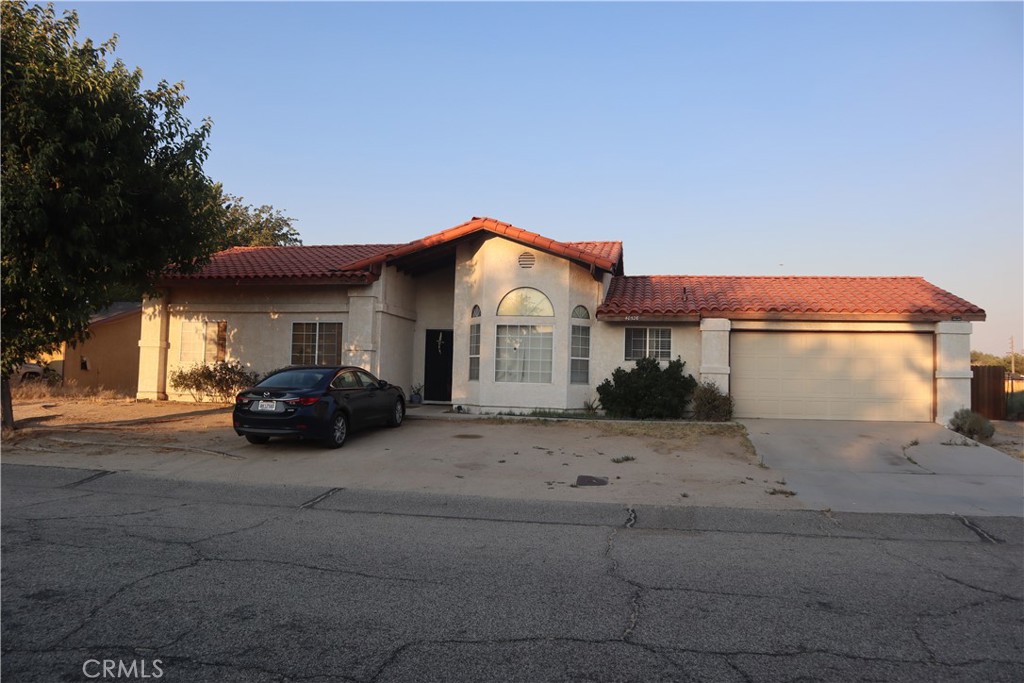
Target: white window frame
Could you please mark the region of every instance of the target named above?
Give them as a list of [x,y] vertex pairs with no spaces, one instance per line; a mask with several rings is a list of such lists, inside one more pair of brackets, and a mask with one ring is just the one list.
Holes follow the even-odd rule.
[[[652,357],[660,361],[666,361],[671,360],[671,328],[639,327],[626,327],[624,334],[624,360],[633,361],[646,357]],[[640,344],[643,348],[642,353],[637,350],[639,333],[643,333],[643,338]]]
[[503,324],[496,326],[495,345],[495,382],[548,384],[552,383],[554,326],[550,324]]
[[[290,365],[342,365],[344,352],[343,345],[343,336],[344,324],[339,321],[294,321],[291,326],[290,339]],[[334,362],[324,362],[327,355],[325,344],[326,332],[323,328],[328,325],[336,326],[336,339],[334,347],[337,357]],[[308,362],[309,355],[307,351],[308,341],[302,341],[296,342],[296,329],[297,325],[313,325],[312,354],[312,362]],[[295,352],[299,346],[298,359]],[[307,330],[304,334],[308,334]]]
[[589,384],[589,366],[591,343],[590,327],[586,325],[571,325],[570,336],[570,384]]

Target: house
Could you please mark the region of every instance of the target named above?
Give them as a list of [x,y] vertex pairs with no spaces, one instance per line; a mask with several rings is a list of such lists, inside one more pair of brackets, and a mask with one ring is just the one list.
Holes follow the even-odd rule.
[[87,329],[88,338],[84,341],[63,343],[57,352],[44,356],[43,360],[62,375],[64,385],[80,389],[111,390],[131,395],[137,391],[139,372],[139,341],[141,327],[142,307],[138,302],[116,302],[91,317]]
[[305,363],[356,364],[405,387],[423,383],[425,400],[456,403],[471,412],[578,409],[596,397],[595,387],[616,368],[648,355],[664,361],[680,356],[694,376],[713,381],[735,398],[736,416],[860,420],[946,421],[957,408],[970,405],[970,322],[985,320],[984,310],[917,277],[771,277],[625,276],[621,242],[560,242],[490,218],[476,219],[407,244],[233,248],[218,254],[196,274],[168,273],[161,282],[161,296],[145,301],[140,343],[139,399],[188,399],[171,388],[168,377],[174,370],[220,359],[237,359],[259,371]]

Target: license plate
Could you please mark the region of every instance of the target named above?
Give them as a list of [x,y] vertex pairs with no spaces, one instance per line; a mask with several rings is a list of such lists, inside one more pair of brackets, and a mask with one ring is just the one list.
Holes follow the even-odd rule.
[[276,401],[258,401],[256,406],[256,410],[261,411],[276,411]]

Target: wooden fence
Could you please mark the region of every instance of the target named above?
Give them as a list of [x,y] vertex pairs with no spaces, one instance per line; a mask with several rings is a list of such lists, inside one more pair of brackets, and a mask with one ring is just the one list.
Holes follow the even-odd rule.
[[1002,420],[1006,419],[1005,369],[1001,366],[972,366],[973,376],[971,387],[971,410],[976,412],[991,420]]

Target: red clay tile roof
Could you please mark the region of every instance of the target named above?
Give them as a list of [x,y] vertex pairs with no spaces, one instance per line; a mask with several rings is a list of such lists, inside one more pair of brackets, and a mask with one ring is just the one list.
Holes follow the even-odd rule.
[[613,278],[604,302],[597,309],[597,318],[622,319],[628,316],[647,318],[677,318],[726,317],[732,319],[810,319],[903,320],[936,321],[958,317],[964,320],[985,320],[985,312],[980,308],[918,277],[772,277],[738,276],[621,276]]
[[489,218],[474,218],[467,222],[427,237],[404,244],[393,244],[256,247],[235,247],[214,255],[203,269],[194,274],[166,273],[161,281],[168,283],[226,281],[269,284],[274,283],[368,282],[376,278],[375,270],[388,261],[447,243],[476,232],[485,231],[612,273],[621,271],[622,242],[558,242]]
[[477,232],[486,231],[535,248],[612,273],[619,272],[622,255],[622,242],[559,242],[491,218],[474,217],[470,221],[398,247],[384,254],[375,255],[351,264],[351,268],[364,268],[453,241]]
[[294,283],[336,281],[340,283],[362,281],[372,277],[366,269],[348,269],[345,265],[392,249],[399,245],[384,244],[364,245],[248,247],[235,247],[215,254],[201,271],[191,274],[167,273],[162,280],[171,282],[192,281],[246,281],[263,283],[282,282]]

